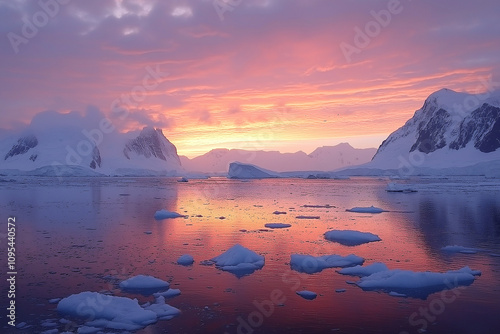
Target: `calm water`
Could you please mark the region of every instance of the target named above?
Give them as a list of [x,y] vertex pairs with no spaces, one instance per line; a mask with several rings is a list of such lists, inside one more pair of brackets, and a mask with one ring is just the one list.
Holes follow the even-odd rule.
[[[20,180],[0,184],[0,206],[5,227],[9,214],[17,217],[17,262],[18,268],[17,323],[24,321],[34,327],[14,333],[36,333],[49,329],[41,325],[48,319],[60,320],[55,304],[50,304],[48,299],[61,298],[84,291],[109,291],[145,302],[153,298],[122,293],[117,287],[119,280],[140,274],[151,275],[171,282],[171,287],[181,289],[182,294],[167,302],[183,311],[181,315],[169,321],[160,321],[138,333],[237,333],[238,318],[247,319],[258,310],[254,304],[269,300],[272,290],[279,290],[285,300],[282,306],[275,306],[270,315],[254,319],[255,327],[247,328],[244,333],[417,333],[425,316],[418,314],[409,322],[411,315],[423,308],[432,308],[426,333],[495,333],[500,326],[500,258],[490,254],[500,254],[500,182],[481,178],[408,180],[419,183],[420,192],[407,194],[384,192],[387,180],[368,178],[354,178],[350,180],[314,180],[292,179],[240,181],[223,179],[195,180],[183,184],[171,179],[147,178],[107,178],[69,179],[62,182],[49,178]],[[376,292],[367,292],[345,282],[356,278],[340,275],[332,268],[312,275],[302,274],[290,270],[289,262],[291,253],[318,255],[337,254],[342,255],[355,254],[366,259],[365,264],[384,262],[392,269],[443,271],[469,266],[482,271],[482,275],[470,286],[460,289],[455,300],[440,310],[440,292],[425,299],[399,298]],[[242,278],[198,263],[223,253],[237,242],[266,257],[264,269]],[[324,240],[323,233],[331,229],[353,229],[378,234],[383,241],[352,247],[344,246]],[[488,250],[475,254],[443,254],[441,247],[455,244]],[[360,214],[345,212],[348,207],[372,205],[391,211],[378,214]],[[161,208],[185,214],[190,217],[155,221],[152,215]],[[196,262],[190,268],[175,264],[176,258],[185,253],[193,255]],[[267,222],[292,223],[292,228],[270,231],[262,230]],[[304,289],[318,292],[318,297],[313,302],[300,298],[294,291]],[[7,259],[3,234],[0,253],[3,264]],[[299,215],[321,216],[319,220],[295,219]],[[2,278],[2,310],[7,291]],[[311,208],[303,205],[326,205],[334,208]],[[284,215],[273,215],[275,210],[288,212]],[[62,332],[66,326],[60,324],[57,328]],[[1,332],[8,332],[2,323]],[[336,289],[347,289],[339,294]]]

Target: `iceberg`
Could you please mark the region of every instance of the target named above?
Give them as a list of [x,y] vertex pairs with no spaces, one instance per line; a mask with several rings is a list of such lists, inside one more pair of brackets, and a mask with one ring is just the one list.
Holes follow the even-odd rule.
[[138,292],[145,295],[150,295],[156,292],[161,290],[168,289],[170,285],[168,282],[162,280],[151,276],[141,275],[137,275],[121,282],[119,285],[120,289],[124,291],[134,292]]
[[304,299],[311,300],[315,299],[317,297],[317,293],[311,291],[305,290],[301,290],[303,291],[296,291],[296,294],[304,298]]
[[351,254],[347,256],[334,255],[328,255],[320,256],[316,257],[311,255],[293,254],[292,253],[291,258],[290,265],[293,270],[310,274],[320,272],[324,269],[328,268],[341,267],[349,267],[357,265],[360,265],[364,263],[364,259],[358,256]]
[[154,217],[156,220],[160,220],[172,218],[187,217],[178,213],[162,209],[163,210],[156,211],[154,215]]
[[177,263],[181,265],[188,266],[193,264],[194,263],[194,259],[191,255],[187,254],[184,254],[177,259]]
[[368,232],[363,232],[352,230],[332,230],[324,233],[324,236],[327,240],[339,243],[343,245],[350,246],[355,246],[370,242],[381,241],[378,235],[373,234]]
[[463,269],[448,271],[444,273],[436,272],[416,272],[408,270],[398,270],[400,269],[381,271],[373,274],[369,276],[363,277],[355,284],[366,291],[379,290],[389,293],[391,292],[400,294],[416,298],[426,299],[430,294],[447,289],[452,289],[461,286],[467,286],[473,283],[476,277],[482,273],[476,270],[472,270],[468,267],[464,267]]
[[231,272],[237,276],[240,277],[250,274],[264,266],[265,262],[265,258],[251,250],[244,247],[239,244],[236,244],[225,252],[218,256],[210,259],[210,262],[215,263],[216,267],[222,270]]
[[355,207],[350,209],[346,209],[346,211],[350,212],[363,213],[381,213],[385,211],[386,210],[380,209],[382,208],[374,207],[373,205],[369,207]]
[[375,273],[389,270],[387,266],[383,263],[377,262],[367,266],[362,266],[358,265],[353,267],[345,268],[338,271],[338,273],[345,275],[355,276],[362,277],[369,276]]
[[272,178],[276,178],[280,177],[279,173],[267,170],[254,165],[249,164],[245,164],[237,162],[233,162],[229,164],[228,177],[234,179],[253,179]]
[[286,228],[291,227],[291,224],[283,223],[268,223],[264,225],[266,226],[264,227],[271,228],[275,228],[273,229],[282,228]]

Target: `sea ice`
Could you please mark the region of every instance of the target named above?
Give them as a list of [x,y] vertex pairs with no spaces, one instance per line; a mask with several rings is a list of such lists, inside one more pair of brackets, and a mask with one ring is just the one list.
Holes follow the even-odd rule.
[[303,291],[296,291],[296,294],[304,298],[304,299],[311,300],[315,299],[317,297],[317,293],[311,291],[305,290],[301,290]]
[[291,227],[291,224],[283,223],[269,223],[265,224],[265,227],[270,228],[286,228]]
[[177,259],[177,263],[181,265],[188,266],[193,264],[194,263],[194,259],[191,255],[187,254],[184,254]]
[[352,230],[332,230],[324,233],[324,236],[327,240],[339,243],[343,245],[350,246],[355,246],[371,242],[379,241],[381,240],[377,235],[367,232],[363,232]]
[[346,209],[346,211],[350,212],[365,213],[380,213],[386,211],[380,208],[372,206],[370,207],[354,207],[350,209]]
[[456,253],[470,254],[474,254],[478,252],[480,250],[475,248],[471,248],[455,245],[450,245],[448,246],[442,247],[441,250],[445,252]]
[[393,292],[411,297],[426,299],[430,294],[447,289],[452,289],[461,286],[466,286],[471,284],[475,281],[475,276],[480,275],[480,271],[471,270],[468,266],[464,268],[443,273],[435,272],[415,272],[408,270],[401,270],[397,269],[393,270],[381,271],[362,278],[356,284],[365,291],[380,290],[387,292]]
[[157,220],[159,220],[171,218],[185,217],[185,216],[178,213],[162,209],[163,210],[156,211],[154,218]]
[[339,255],[327,255],[315,257],[311,255],[293,254],[292,253],[291,258],[290,265],[292,269],[300,272],[304,272],[310,274],[323,271],[323,269],[337,267],[347,267],[364,264],[364,259],[360,257],[353,254],[344,257]]
[[155,301],[156,302],[146,307],[143,309],[155,312],[159,320],[169,320],[173,318],[175,316],[180,314],[181,312],[180,310],[165,303],[165,297],[163,296],[157,296]]
[[177,296],[181,294],[181,290],[179,289],[169,289],[169,290],[162,292],[158,292],[153,294],[154,298],[155,297],[163,296],[165,298],[172,298]]
[[386,188],[386,191],[389,192],[401,192],[406,193],[413,192],[417,192],[417,190],[412,186],[407,184],[389,183]]
[[89,320],[89,314],[92,314],[92,320],[87,322],[85,326],[123,330],[136,330],[144,328],[148,325],[157,322],[157,314],[151,310],[146,310],[139,305],[137,299],[133,299],[122,297],[105,295],[100,293],[87,291],[71,295],[63,299],[58,303],[57,310],[62,314],[73,317]]
[[369,276],[373,274],[381,271],[385,271],[389,270],[387,266],[383,263],[377,262],[367,266],[356,266],[339,270],[338,273],[345,275],[356,276],[360,277]]
[[264,266],[265,260],[264,256],[262,256],[238,244],[236,244],[225,252],[218,256],[211,259],[211,262],[215,263],[216,267],[222,270],[231,272],[238,276],[242,276],[250,274]]
[[141,293],[147,295],[153,294],[153,293],[164,289],[168,289],[170,285],[169,283],[160,279],[150,276],[142,275],[138,275],[123,281],[119,284],[120,289],[124,291],[132,291]]

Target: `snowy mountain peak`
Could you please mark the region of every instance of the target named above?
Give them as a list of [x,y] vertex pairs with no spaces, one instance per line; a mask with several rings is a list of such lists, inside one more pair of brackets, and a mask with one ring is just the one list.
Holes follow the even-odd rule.
[[180,163],[175,146],[165,137],[162,130],[149,127],[144,127],[138,137],[129,141],[125,146],[123,152],[126,158],[130,159],[131,152],[132,153],[149,158],[154,157],[162,160],[167,161],[167,158],[172,158]]

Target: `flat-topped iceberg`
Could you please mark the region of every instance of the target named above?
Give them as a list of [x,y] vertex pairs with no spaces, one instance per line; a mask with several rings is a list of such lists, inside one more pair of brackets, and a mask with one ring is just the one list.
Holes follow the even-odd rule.
[[214,263],[215,263],[216,267],[222,270],[231,272],[237,276],[241,277],[252,273],[256,270],[260,269],[264,266],[265,262],[264,256],[260,255],[249,249],[244,247],[240,244],[236,244],[225,252],[218,256],[209,260]]
[[343,245],[350,246],[355,246],[371,242],[379,241],[381,240],[378,235],[373,234],[368,232],[363,232],[352,230],[332,230],[324,233],[324,238],[330,241],[339,243]]
[[358,265],[353,267],[345,268],[342,269],[337,272],[344,275],[356,276],[361,277],[369,276],[375,273],[389,270],[387,266],[383,263],[377,262],[367,266],[362,266]]
[[481,271],[472,270],[468,267],[464,267],[463,269],[448,271],[444,273],[436,272],[416,272],[408,270],[398,270],[400,269],[381,271],[362,278],[355,284],[366,291],[376,290],[380,290],[388,293],[393,292],[411,297],[425,299],[431,294],[437,292],[447,289],[452,289],[461,286],[467,286],[473,283],[476,276],[480,275]]
[[356,255],[352,254],[346,256],[334,255],[336,254],[320,256],[316,257],[311,255],[293,254],[292,253],[291,258],[290,265],[293,270],[310,274],[320,272],[324,269],[328,268],[341,267],[349,267],[363,264],[364,259]]
[[381,213],[385,211],[386,210],[380,209],[382,208],[374,207],[373,205],[369,207],[354,207],[350,209],[346,209],[346,211],[350,212],[363,213]]
[[155,292],[169,288],[170,284],[167,282],[152,276],[141,275],[137,275],[121,282],[119,285],[120,289],[124,291],[137,292],[146,295],[150,295]]
[[158,220],[173,218],[185,217],[185,216],[178,213],[169,211],[164,209],[161,210],[157,211],[156,210],[154,217],[157,221]]
[[133,331],[145,328],[145,327],[158,321],[158,319],[168,319],[180,313],[181,311],[164,303],[164,300],[157,298],[156,302],[145,308],[141,307],[136,299],[132,299],[125,297],[111,296],[95,292],[91,292],[87,291],[71,295],[61,300],[57,306],[57,311],[63,315],[81,319],[85,321],[84,327],[95,327],[102,330],[107,329]]
[[276,229],[281,228],[286,228],[291,227],[291,224],[285,223],[268,223],[264,225],[266,226],[264,227]]

